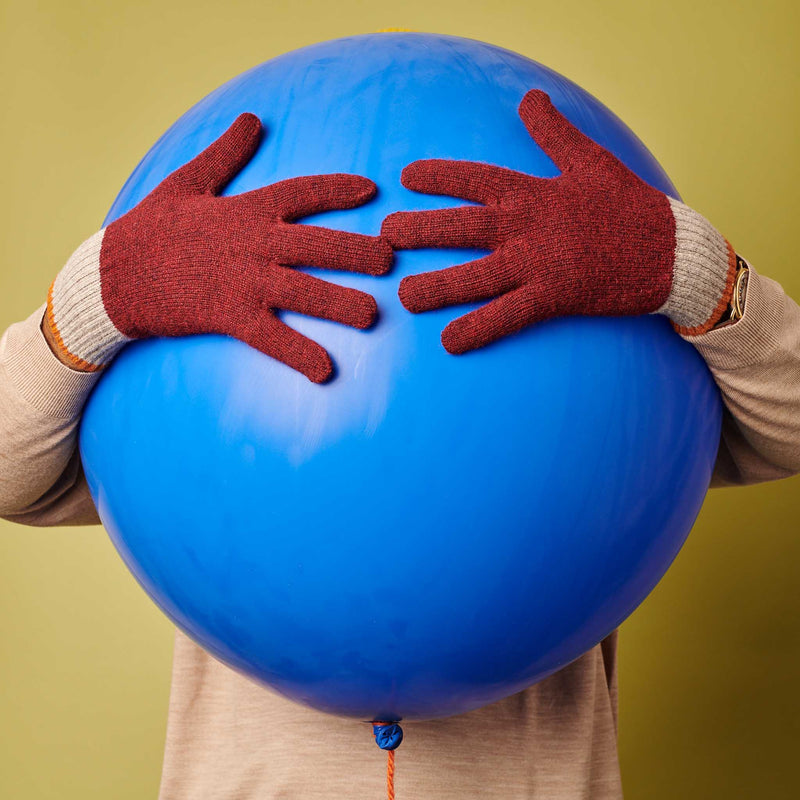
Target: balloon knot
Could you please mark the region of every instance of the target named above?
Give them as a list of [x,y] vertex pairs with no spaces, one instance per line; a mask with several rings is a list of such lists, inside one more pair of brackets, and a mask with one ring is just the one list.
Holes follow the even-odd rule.
[[373,733],[375,737],[377,745],[384,750],[393,750],[400,746],[403,739],[403,732],[401,727],[398,723],[384,722],[373,722]]

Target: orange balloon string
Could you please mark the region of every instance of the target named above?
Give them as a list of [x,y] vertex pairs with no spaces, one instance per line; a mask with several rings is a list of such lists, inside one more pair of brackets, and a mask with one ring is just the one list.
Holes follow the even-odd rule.
[[388,753],[387,778],[387,792],[388,800],[395,800],[394,782],[395,762],[395,750],[389,750]]

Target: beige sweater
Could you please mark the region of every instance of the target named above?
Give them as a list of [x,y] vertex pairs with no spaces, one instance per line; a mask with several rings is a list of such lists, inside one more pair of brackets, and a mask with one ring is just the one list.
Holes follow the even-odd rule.
[[[616,633],[563,670],[523,692],[470,713],[437,721],[405,723],[406,739],[397,755],[397,800],[486,798],[560,800],[610,800],[622,796],[616,746]],[[224,667],[180,633],[176,637],[172,690],[161,792],[161,800],[233,800],[283,798],[380,798],[385,796],[385,755],[376,747],[366,724],[327,716],[292,703]],[[0,342],[0,516],[27,525],[99,524],[76,450],[77,427],[84,401],[98,377],[74,371],[55,359],[40,331],[41,307],[25,321],[10,327]],[[775,282],[751,272],[745,317],[736,324],[712,331],[693,340],[712,370],[725,399],[726,412],[713,485],[734,485],[776,479],[800,472],[800,309]]]

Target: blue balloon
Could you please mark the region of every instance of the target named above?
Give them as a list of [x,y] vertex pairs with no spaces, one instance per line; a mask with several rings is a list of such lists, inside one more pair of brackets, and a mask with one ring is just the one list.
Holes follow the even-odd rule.
[[[281,318],[328,349],[339,371],[332,383],[320,386],[236,340],[213,335],[135,343],[124,350],[98,384],[85,409],[79,442],[88,483],[106,529],[137,580],[175,624],[225,663],[293,699],[324,711],[369,720],[425,719],[465,712],[521,690],[574,660],[616,628],[656,585],[686,539],[707,490],[719,439],[722,404],[705,363],[663,317],[562,319],[540,324],[476,352],[455,358],[440,346],[440,332],[464,307],[411,316],[396,296],[401,277],[473,259],[480,251],[424,250],[398,253],[394,272],[383,278],[310,270],[314,274],[374,294],[381,310],[378,325],[366,332],[285,312]],[[222,134],[241,111],[256,113],[267,130],[258,154],[226,190],[232,195],[298,175],[345,172],[368,176],[379,185],[379,197],[358,210],[323,213],[307,221],[373,235],[391,211],[453,206],[461,201],[416,194],[400,186],[400,170],[413,160],[431,157],[480,160],[548,178],[559,172],[526,132],[516,109],[529,88],[543,88],[570,120],[654,186],[675,197],[676,191],[653,157],[624,124],[592,96],[558,74],[518,54],[477,41],[431,34],[383,33],[324,42],[272,59],[223,85],[183,115],[150,150],[122,189],[107,222],[130,209],[163,179]]]

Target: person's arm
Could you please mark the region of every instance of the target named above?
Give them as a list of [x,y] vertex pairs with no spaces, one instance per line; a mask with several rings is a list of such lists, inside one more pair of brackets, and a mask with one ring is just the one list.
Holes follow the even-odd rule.
[[87,487],[77,449],[77,431],[84,402],[98,378],[98,373],[79,372],[62,363],[48,345],[41,327],[44,310],[43,305],[24,321],[12,325],[0,339],[0,516],[11,521],[36,526],[99,524],[99,519]]
[[224,196],[220,193],[253,156],[261,140],[262,124],[253,114],[242,114],[218,140],[162,181],[139,204],[80,245],[51,285],[46,306],[6,332],[0,345],[0,517],[34,526],[99,522],[87,488],[77,448],[77,434],[82,407],[99,374],[129,341],[151,337],[218,333],[235,337],[320,384],[332,378],[333,364],[325,349],[282,322],[276,311],[288,310],[364,329],[373,324],[378,311],[372,295],[296,271],[295,266],[313,266],[379,276],[391,269],[392,248],[378,237],[295,223],[299,218],[330,210],[355,208],[369,201],[377,191],[373,182],[360,176],[342,174],[293,177],[243,194]]
[[800,307],[786,294],[778,283],[759,274],[751,267],[743,317],[736,322],[687,339],[696,347],[707,363],[720,389],[725,407],[721,440],[711,487],[749,484],[787,477],[800,472]]
[[426,194],[453,196],[473,203],[447,209],[396,212],[386,217],[381,231],[397,250],[430,247],[463,247],[490,250],[488,256],[447,268],[404,277],[398,290],[401,303],[414,313],[481,301],[486,303],[449,323],[442,332],[442,345],[453,355],[462,355],[541,321],[570,315],[617,316],[659,313],[669,318],[675,330],[698,349],[714,375],[725,405],[722,437],[712,485],[745,484],[785,477],[800,472],[800,310],[777,283],[752,272],[743,318],[724,324],[726,310],[733,296],[740,259],[730,243],[699,213],[642,181],[617,158],[581,132],[555,108],[547,95],[535,89],[524,96],[518,111],[531,136],[561,171],[555,178],[543,178],[485,163],[429,158],[405,166],[400,179],[407,188]]

